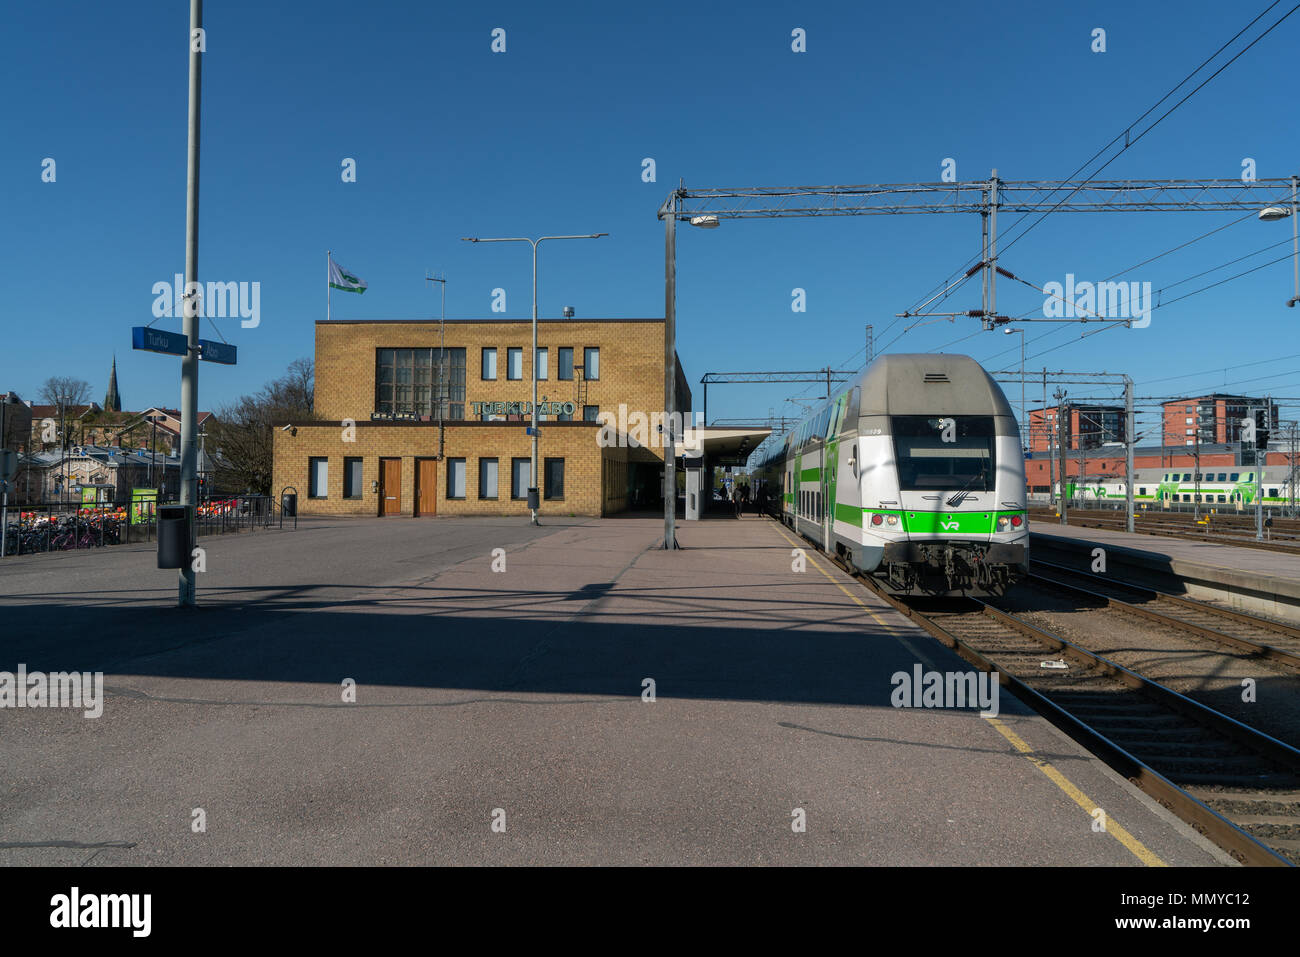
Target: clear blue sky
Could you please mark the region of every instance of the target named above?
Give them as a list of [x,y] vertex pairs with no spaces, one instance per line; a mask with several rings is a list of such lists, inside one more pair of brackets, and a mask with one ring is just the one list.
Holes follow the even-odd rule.
[[[446,273],[449,317],[489,316],[491,289],[506,289],[510,317],[530,314],[528,246],[470,246],[459,237],[609,231],[609,239],[542,246],[540,304],[545,317],[573,304],[581,317],[663,315],[663,227],[654,214],[671,186],[937,182],[944,158],[956,159],[958,179],[1062,179],[1268,4],[1144,3],[863,4],[349,3],[209,2],[204,63],[200,279],[261,282],[261,327],[221,326],[242,355],[238,367],[202,366],[201,407],[214,408],[260,386],[313,348],[313,322],[325,315],[325,249],[371,285],[364,297],[334,294],[336,318],[436,317],[439,303],[426,271]],[[188,5],[181,3],[7,4],[0,23],[0,77],[8,94],[0,175],[0,258],[8,275],[0,307],[0,386],[31,398],[50,374],[82,376],[101,400],[114,351],[126,407],[179,404],[179,360],[130,350],[130,326],[151,321],[152,285],[183,269]],[[679,241],[679,352],[698,401],[703,372],[859,365],[866,322],[893,351],[963,350],[995,369],[1018,363],[1018,337],[976,332],[976,321],[937,322],[906,333],[891,322],[979,249],[979,217],[956,215],[730,222],[711,232],[683,229]],[[1151,396],[1222,388],[1300,394],[1299,349],[1289,260],[1156,312],[1147,330],[1114,330],[1079,341],[1079,327],[1030,326],[1029,367],[1129,372]],[[1108,168],[1103,178],[1238,178],[1247,156],[1263,178],[1300,172],[1292,86],[1300,23],[1297,13]],[[1058,214],[1049,218],[1000,262],[1033,282],[1102,278],[1233,219],[1233,214]],[[1164,287],[1289,237],[1289,224],[1247,221],[1125,277]],[[815,393],[813,387],[714,388],[710,418],[793,412],[786,396]],[[1041,310],[1042,294],[1002,282],[999,306],[1014,315]],[[1169,298],[1289,252],[1285,245],[1164,293]],[[979,306],[978,279],[948,301],[960,310]],[[357,183],[340,182],[342,158],[358,161]],[[792,288],[807,290],[807,313],[791,313]],[[1107,30],[1107,53],[1090,51],[1093,28]],[[807,30],[807,53],[791,52],[793,28]],[[655,158],[658,182],[642,182],[642,158]],[[490,52],[494,27],[506,29],[506,53]],[[57,160],[57,182],[41,182],[43,158]]]

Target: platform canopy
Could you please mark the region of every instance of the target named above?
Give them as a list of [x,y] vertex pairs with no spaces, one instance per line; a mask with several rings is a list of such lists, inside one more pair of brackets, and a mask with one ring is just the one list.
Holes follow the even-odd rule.
[[734,427],[703,426],[687,430],[679,452],[686,458],[703,458],[705,466],[744,466],[752,453],[771,433],[772,429],[763,427]]

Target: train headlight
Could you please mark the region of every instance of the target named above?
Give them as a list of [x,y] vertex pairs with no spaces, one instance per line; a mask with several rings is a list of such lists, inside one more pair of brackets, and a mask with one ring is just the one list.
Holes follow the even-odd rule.
[[872,525],[877,526],[881,525],[883,520],[883,516],[879,513],[873,513],[871,517],[871,521]]
[[1010,519],[1005,516],[997,518],[996,526],[996,530],[1000,532],[1007,530],[1010,524]]
[[888,525],[893,526],[897,526],[899,522],[898,516],[893,515],[889,515],[886,520]]

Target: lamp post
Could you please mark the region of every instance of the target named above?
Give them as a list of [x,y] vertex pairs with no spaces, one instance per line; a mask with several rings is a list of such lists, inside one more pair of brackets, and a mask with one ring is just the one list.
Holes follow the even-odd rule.
[[[675,537],[675,507],[676,503],[675,442],[671,427],[676,405],[675,301],[676,291],[676,222],[681,215],[680,204],[685,192],[684,187],[679,186],[659,210],[658,218],[665,220],[665,319],[664,374],[665,419],[667,423],[664,448],[664,550],[672,550],[678,548]],[[714,229],[720,225],[720,217],[710,214],[688,216],[690,225],[703,229]]]
[[594,239],[609,235],[603,232],[594,234],[554,236],[545,236],[534,239],[523,237],[493,238],[465,237],[463,241],[474,243],[515,242],[527,242],[532,246],[533,260],[532,305],[532,404],[532,425],[530,431],[532,441],[529,497],[530,501],[531,524],[538,525],[537,514],[540,497],[537,475],[538,467],[538,420],[537,371],[538,331],[537,282],[537,247],[543,241],[567,239]]

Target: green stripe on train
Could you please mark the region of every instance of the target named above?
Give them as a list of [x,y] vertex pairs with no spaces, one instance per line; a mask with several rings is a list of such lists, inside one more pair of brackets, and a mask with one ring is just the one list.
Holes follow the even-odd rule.
[[821,472],[820,468],[815,467],[804,469],[799,473],[800,482],[816,482],[820,481]]

